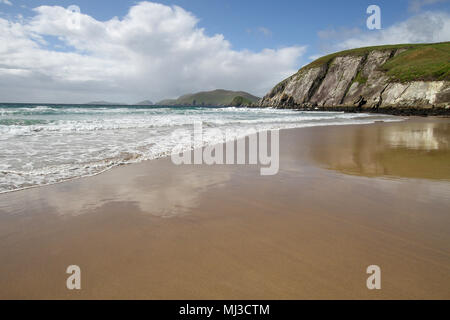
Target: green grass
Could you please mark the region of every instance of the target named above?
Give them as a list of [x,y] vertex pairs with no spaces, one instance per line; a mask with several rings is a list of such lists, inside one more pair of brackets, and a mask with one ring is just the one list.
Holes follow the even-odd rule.
[[392,80],[397,81],[404,82],[421,80],[425,81],[442,80],[450,81],[450,42],[445,43],[441,43],[412,48],[400,54],[383,65],[382,68]]
[[352,81],[354,82],[358,82],[360,84],[364,84],[366,83],[368,79],[366,77],[362,76],[361,71],[359,71],[356,76],[354,80]]
[[[426,44],[406,44],[390,45],[367,47],[347,50],[331,54],[320,58],[303,67],[299,72],[312,68],[319,67],[326,64],[330,64],[336,57],[345,56],[363,56],[375,50],[386,51],[384,50],[406,49],[406,51],[387,61],[382,68],[393,81],[401,82],[422,80],[426,81],[441,80],[450,80],[450,42]],[[363,78],[358,80],[364,81]]]
[[251,101],[251,100],[241,96],[235,96],[231,102],[231,106],[239,106],[250,105],[255,101]]

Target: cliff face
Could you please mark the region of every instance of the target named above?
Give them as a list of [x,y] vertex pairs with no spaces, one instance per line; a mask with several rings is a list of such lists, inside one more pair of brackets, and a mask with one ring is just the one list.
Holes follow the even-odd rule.
[[[294,108],[312,110],[332,110],[365,111],[395,113],[413,113],[450,114],[450,84],[445,73],[440,80],[434,79],[402,81],[398,81],[388,74],[383,67],[398,55],[405,53],[408,49],[400,48],[386,49],[378,49],[368,50],[362,54],[344,53],[330,58],[324,63],[314,63],[303,68],[297,73],[276,86],[259,102],[262,107],[289,108]],[[448,73],[449,58],[443,70]],[[409,55],[401,59],[409,59]]]

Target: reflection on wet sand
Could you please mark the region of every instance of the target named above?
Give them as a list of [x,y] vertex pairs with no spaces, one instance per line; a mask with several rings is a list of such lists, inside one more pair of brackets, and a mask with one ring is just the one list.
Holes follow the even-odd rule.
[[[22,197],[24,193],[28,195],[28,199],[22,206],[27,207],[35,200],[39,201],[39,207],[45,206],[47,214],[53,213],[59,216],[77,216],[91,212],[109,203],[127,203],[134,204],[140,212],[159,217],[168,217],[181,215],[195,207],[202,193],[216,186],[224,183],[230,179],[230,173],[225,167],[209,175],[201,174],[191,166],[176,166],[164,158],[135,165],[118,168],[97,176],[75,180],[65,183],[30,189],[9,194],[10,198]],[[8,203],[0,207],[0,211],[18,211],[17,204],[22,201],[11,201],[14,206],[8,207]],[[154,170],[155,164],[159,170]],[[43,205],[42,199],[46,200]]]
[[[450,182],[425,179],[390,179],[355,176],[321,168],[306,155],[311,154],[321,163],[350,168],[360,175],[362,171],[383,174],[392,169],[393,153],[400,152],[399,161],[408,162],[409,175],[420,153],[430,165],[430,154],[439,154],[448,149],[448,125],[442,120],[428,119],[429,127],[425,121],[355,126],[334,126],[285,130],[280,133],[280,173],[275,176],[261,176],[258,166],[176,166],[168,158],[117,168],[97,176],[44,187],[0,195],[0,299],[279,299],[449,299],[450,275],[450,217],[448,213]],[[383,290],[366,290],[366,267],[373,263],[382,267]],[[66,289],[66,267],[73,263],[82,268],[82,291]],[[411,151],[411,159],[404,154]]]
[[321,139],[319,143],[322,147],[312,149],[311,155],[315,161],[327,168],[348,174],[366,176],[377,176],[407,178],[418,178],[446,180],[450,180],[450,120],[440,119],[433,122],[426,122],[422,120],[413,120],[406,123],[378,124],[370,126],[360,126],[352,130],[342,130],[339,136],[328,135],[324,137],[316,136],[315,139]]

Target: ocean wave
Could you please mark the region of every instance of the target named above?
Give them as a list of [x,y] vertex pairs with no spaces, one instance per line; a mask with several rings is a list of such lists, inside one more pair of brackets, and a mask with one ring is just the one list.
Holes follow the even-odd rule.
[[[194,123],[203,122],[204,138],[202,146],[223,142],[223,137],[207,130],[212,129],[233,130],[238,138],[247,135],[250,129],[262,130],[285,129],[313,126],[373,123],[378,120],[389,121],[398,121],[403,119],[388,116],[365,114],[348,114],[340,112],[301,112],[292,110],[237,108],[143,108],[136,112],[130,108],[97,107],[86,112],[87,107],[68,107],[64,110],[51,106],[32,106],[34,107],[3,108],[11,111],[22,112],[21,116],[11,113],[0,116],[0,147],[2,151],[0,169],[0,193],[59,182],[100,173],[119,165],[138,162],[170,155],[174,147],[181,143],[179,138],[171,136],[175,129],[184,128],[191,131]],[[182,144],[182,150],[192,148],[191,143]],[[27,114],[23,112],[35,112],[35,114]]]
[[[82,132],[99,131],[122,130],[168,128],[172,127],[189,126],[195,123],[202,122],[207,126],[246,125],[296,123],[301,124],[307,122],[315,122],[335,120],[343,121],[346,120],[354,120],[375,119],[374,116],[366,114],[334,114],[330,115],[306,113],[304,114],[294,114],[289,116],[277,114],[273,114],[269,117],[262,116],[258,118],[246,118],[239,116],[224,116],[220,118],[216,116],[195,114],[189,115],[173,115],[169,117],[166,115],[157,115],[145,117],[128,117],[105,119],[58,120],[30,119],[25,118],[21,119],[12,118],[0,119],[0,133],[8,136],[23,135],[27,135],[39,133],[64,132]],[[375,116],[380,120],[389,119],[389,116]]]

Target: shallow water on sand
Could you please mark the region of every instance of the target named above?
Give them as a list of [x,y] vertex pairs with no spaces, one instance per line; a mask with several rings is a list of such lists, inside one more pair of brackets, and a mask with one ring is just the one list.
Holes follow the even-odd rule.
[[203,107],[124,106],[62,105],[0,104],[0,182],[0,193],[26,188],[55,183],[79,177],[94,175],[119,165],[138,162],[162,157],[172,153],[175,147],[186,150],[191,148],[190,141],[182,142],[173,132],[178,129],[192,130],[193,124],[202,122],[204,128],[202,145],[209,145],[223,142],[211,129],[230,130],[238,136],[244,136],[249,129],[264,130],[324,125],[372,123],[377,120],[390,121],[400,121],[399,117],[368,114],[348,114],[340,112],[300,112],[292,110],[243,108]]
[[[120,167],[101,175],[43,187],[0,195],[0,298],[53,299],[356,299],[449,299],[450,275],[450,221],[449,208],[450,182],[432,179],[399,178],[403,174],[425,175],[420,166],[415,174],[413,168],[417,159],[397,149],[423,153],[441,151],[448,138],[435,138],[448,131],[445,120],[427,119],[403,122],[398,124],[386,123],[358,126],[333,126],[285,130],[280,133],[280,172],[273,176],[261,176],[258,166],[238,165],[190,165],[177,166],[165,158]],[[67,265],[78,264],[82,270],[82,290],[66,290]],[[382,290],[368,290],[366,268],[374,263],[382,268]],[[399,159],[409,170],[393,169],[393,160],[380,160],[385,152],[399,152]],[[347,171],[329,170],[329,166],[338,164]],[[433,160],[424,155],[424,162],[431,166]],[[368,173],[382,177],[367,177]]]
[[407,178],[418,178],[444,180],[450,180],[450,120],[438,119],[433,122],[418,119],[400,124],[393,123],[386,125],[377,124],[370,126],[362,126],[349,130],[341,130],[339,135],[328,135],[321,138],[320,134],[315,136],[315,140],[320,139],[319,147],[312,150],[312,158],[323,167],[348,174],[372,177]]

